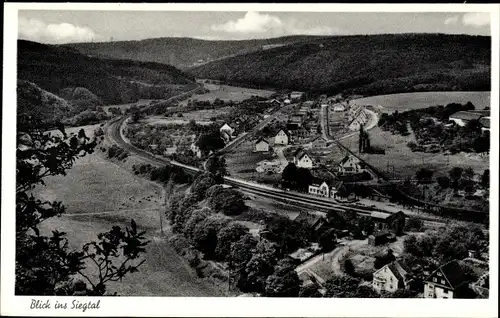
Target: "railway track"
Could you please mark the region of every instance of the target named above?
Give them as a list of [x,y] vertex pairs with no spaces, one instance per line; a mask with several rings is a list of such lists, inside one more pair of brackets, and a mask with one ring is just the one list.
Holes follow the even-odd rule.
[[[263,185],[231,177],[224,177],[224,182],[229,185],[238,188],[243,192],[247,194],[263,197],[286,203],[293,204],[307,209],[326,212],[332,211],[343,212],[352,212],[360,215],[367,216],[371,214],[371,212],[376,211],[391,214],[391,212],[367,207],[353,206],[349,204],[337,202],[327,198],[318,197],[296,192],[292,192]],[[177,166],[193,174],[203,172],[203,170],[174,161],[158,155],[155,155],[142,149],[136,147],[126,142],[123,138],[121,128],[127,117],[123,116],[113,119],[107,126],[106,132],[110,140],[129,152],[139,156],[146,162],[151,164],[160,166],[168,164]],[[422,216],[417,216],[423,220],[435,223],[445,224],[433,218]]]

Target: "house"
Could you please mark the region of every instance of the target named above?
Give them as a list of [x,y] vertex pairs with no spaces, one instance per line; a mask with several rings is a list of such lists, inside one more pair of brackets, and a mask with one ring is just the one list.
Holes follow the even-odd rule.
[[289,98],[285,98],[283,101],[284,104],[287,105],[291,104],[291,100]]
[[201,150],[197,144],[195,143],[197,142],[193,142],[190,146],[190,150],[199,158],[201,158],[203,154]]
[[367,117],[365,116],[356,116],[348,125],[348,129],[352,131],[359,131],[361,126],[365,124],[367,120]]
[[468,291],[469,287],[470,278],[465,274],[464,270],[458,261],[454,260],[440,267],[427,277],[424,281],[424,298],[460,298]]
[[285,130],[284,129],[280,129],[274,138],[274,144],[277,145],[288,145],[290,142],[290,137],[289,133]]
[[395,261],[384,266],[373,273],[372,287],[379,292],[394,292],[399,289],[403,289],[407,288],[409,270],[403,268],[399,262]]
[[222,133],[220,134],[222,139],[223,139],[226,144],[230,142],[232,138],[230,134],[229,135],[228,131],[225,130],[220,132]]
[[479,120],[479,119],[484,116],[482,114],[468,111],[460,111],[458,112],[453,114],[449,116],[449,120],[455,123],[459,126],[463,127],[467,125],[468,122],[475,120]]
[[[315,147],[321,147],[323,148],[328,146],[331,142],[331,141],[323,136],[319,136],[312,141],[312,145]],[[314,128],[314,132],[316,129],[313,127],[310,129],[313,130]]]
[[345,106],[341,104],[335,104],[333,107],[333,111],[336,112],[342,112],[346,110]]
[[275,107],[279,107],[283,105],[281,102],[276,99],[273,99],[268,102],[271,105],[269,106]]
[[255,143],[255,152],[268,152],[269,150],[269,142],[262,138],[259,138]]
[[391,213],[372,212],[370,216],[372,221],[374,222],[374,233],[392,233],[396,235],[402,235],[405,224],[405,219],[406,219],[405,215],[402,211],[398,211],[400,212],[389,214]]
[[368,244],[373,246],[377,246],[388,243],[389,242],[394,241],[395,237],[395,235],[391,233],[387,232],[376,232],[368,237]]
[[345,187],[343,181],[336,180],[332,182],[331,182],[329,186],[330,188],[330,196],[331,198],[335,198],[335,194],[342,188]]
[[341,182],[336,186],[331,186],[330,189],[330,197],[331,197],[340,202],[351,202],[356,200],[356,196],[354,192],[345,185],[345,183]]
[[230,136],[232,136],[234,132],[234,129],[226,123],[220,128],[220,132],[222,133],[225,132]]
[[313,164],[313,162],[310,156],[306,153],[304,149],[300,148],[298,148],[295,153],[294,156],[294,163],[297,167],[308,168],[312,168]]
[[305,225],[309,228],[313,230],[318,231],[324,226],[325,226],[327,222],[325,218],[319,214],[311,213],[305,211],[301,211],[298,216],[293,221],[298,222]]
[[260,173],[267,173],[272,174],[277,173],[281,173],[283,169],[282,170],[281,164],[279,160],[267,161],[269,160],[264,160],[262,161],[257,163],[256,171]]
[[304,94],[303,92],[295,91],[293,91],[290,95],[290,99],[294,101],[302,99],[302,98]]
[[479,120],[479,121],[481,125],[481,129],[483,132],[486,131],[490,131],[490,117],[481,117]]
[[343,158],[339,164],[337,169],[338,173],[342,175],[349,174],[357,174],[366,171],[366,167],[364,163],[362,162],[356,157],[350,154],[348,154]]
[[311,194],[319,196],[328,198],[330,195],[330,189],[328,184],[324,181],[321,183],[314,183],[310,185],[309,186],[308,193]]
[[297,125],[298,127],[302,127],[303,121],[304,123],[304,117],[306,117],[302,114],[296,113],[290,117],[290,123]]

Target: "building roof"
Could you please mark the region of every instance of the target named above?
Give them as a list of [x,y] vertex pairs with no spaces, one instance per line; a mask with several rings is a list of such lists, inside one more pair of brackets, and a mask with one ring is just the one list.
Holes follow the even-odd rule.
[[269,144],[269,142],[263,138],[261,137],[254,143],[257,144],[262,142],[266,142],[264,143]]
[[452,118],[465,120],[469,121],[474,120],[479,120],[483,115],[479,113],[477,113],[466,111],[460,111],[458,112],[453,114],[449,116],[450,120]]
[[379,221],[381,221],[389,223],[401,215],[405,218],[405,214],[401,211],[394,213],[389,213],[377,212],[375,211],[371,213],[371,217],[372,219],[376,219]]
[[426,280],[426,281],[438,271],[441,271],[445,277],[452,287],[452,288],[456,288],[467,282],[467,278],[462,267],[457,260],[453,260],[442,266],[433,272]]
[[490,117],[481,117],[479,120],[479,121],[484,128],[490,128]]
[[342,186],[343,188],[344,182],[340,180],[336,180],[332,181],[329,185],[331,188],[335,188],[337,190],[341,188]]
[[220,129],[222,130],[229,129],[233,130],[233,129],[229,124],[225,123],[224,124]]
[[409,271],[403,268],[403,267],[399,262],[395,261],[391,263],[386,265],[397,278],[399,280],[404,280]]
[[323,221],[325,220],[319,215],[309,213],[305,211],[301,211],[298,216],[294,219],[294,221],[302,223],[304,223],[310,227],[314,227]]
[[282,128],[281,129],[280,128],[276,134],[277,136],[282,130],[285,134],[285,136],[286,134],[288,138],[290,138],[290,134],[286,129]]
[[298,148],[294,154],[294,157],[298,159],[299,160],[301,160],[305,155],[309,156],[305,151],[303,148]]
[[391,214],[380,212],[372,212],[370,216],[371,216],[372,219],[377,219],[386,221],[391,215]]
[[360,163],[362,162],[357,158],[356,157],[349,154],[347,154],[341,161],[339,164],[343,164],[347,162],[349,159],[353,158]]

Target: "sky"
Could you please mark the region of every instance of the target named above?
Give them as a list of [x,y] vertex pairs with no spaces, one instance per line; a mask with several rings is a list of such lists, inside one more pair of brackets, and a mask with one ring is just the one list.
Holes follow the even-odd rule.
[[183,11],[107,11],[19,10],[18,18],[18,38],[45,43],[55,44],[75,42],[93,42],[135,40],[163,37],[189,37],[210,40],[237,40],[276,37],[290,35],[340,35],[398,33],[434,33],[490,35],[490,13],[437,12],[415,13],[409,12],[405,13],[389,12],[380,13],[368,12],[260,12],[253,11],[243,12],[226,12],[204,11],[189,12]]

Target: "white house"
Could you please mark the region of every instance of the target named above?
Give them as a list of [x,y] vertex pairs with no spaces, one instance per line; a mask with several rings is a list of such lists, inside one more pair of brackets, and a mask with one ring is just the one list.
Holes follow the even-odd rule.
[[220,133],[222,139],[223,139],[226,144],[230,142],[232,138],[232,137],[227,130],[221,131],[221,135]]
[[202,152],[201,149],[197,146],[195,142],[193,142],[190,146],[190,150],[199,158],[203,157],[202,156]]
[[224,132],[228,133],[229,136],[232,136],[234,132],[234,129],[226,123],[220,128],[220,131],[221,133]]
[[367,171],[365,165],[359,159],[354,156],[349,154],[344,157],[339,164],[337,170],[339,174],[356,174],[361,173],[365,171]]
[[459,111],[459,112],[452,114],[449,118],[449,120],[454,122],[459,126],[463,127],[467,125],[467,123],[473,120],[479,120],[483,115],[479,113],[477,113],[466,111]]
[[470,282],[467,278],[460,264],[455,259],[437,269],[424,280],[424,298],[457,298],[462,291],[466,290]]
[[301,148],[298,148],[294,155],[294,163],[297,167],[308,168],[310,168],[309,169],[313,167],[313,162],[311,157]]
[[290,142],[290,138],[289,133],[282,129],[280,129],[274,138],[274,144],[277,145],[288,145]]
[[285,98],[287,99],[284,99],[283,103],[286,105],[291,104],[291,100],[289,98]]
[[346,110],[344,105],[340,104],[335,104],[333,107],[333,111],[336,112],[344,112]]
[[300,100],[304,94],[303,92],[295,91],[294,91],[290,94],[290,98],[293,100]]
[[309,186],[308,193],[311,194],[323,197],[329,197],[330,191],[328,184],[324,181],[321,183],[314,183],[310,185]]
[[399,289],[405,289],[407,286],[408,271],[403,268],[397,261],[387,264],[373,273],[372,287],[379,292],[394,292]]
[[255,152],[268,152],[269,150],[269,142],[262,138],[259,138],[255,143]]
[[357,131],[360,129],[361,125],[363,125],[367,122],[368,118],[368,116],[366,112],[365,111],[364,107],[357,107],[354,111],[350,111],[348,116],[350,121],[348,127],[349,129],[353,131]]

